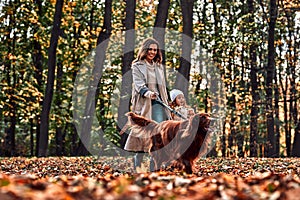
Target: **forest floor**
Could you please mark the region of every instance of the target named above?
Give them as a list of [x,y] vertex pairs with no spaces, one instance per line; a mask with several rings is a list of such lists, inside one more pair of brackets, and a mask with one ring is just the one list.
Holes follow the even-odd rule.
[[143,165],[137,172],[132,172],[132,158],[118,157],[61,157],[33,158],[16,157],[12,158],[0,158],[1,165],[0,172],[0,200],[22,199],[46,200],[63,200],[116,199],[207,199],[220,199],[224,200],[239,199],[268,199],[272,200],[281,199],[293,200],[300,199],[300,158],[204,158],[197,160],[194,169],[194,173],[190,175],[177,171],[146,172],[147,164]]

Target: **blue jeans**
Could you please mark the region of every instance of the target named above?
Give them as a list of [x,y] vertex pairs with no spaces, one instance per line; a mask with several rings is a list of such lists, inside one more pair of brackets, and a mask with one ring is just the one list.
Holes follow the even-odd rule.
[[166,118],[164,108],[163,106],[155,101],[152,101],[152,120],[153,120],[159,123],[165,120],[166,120]]

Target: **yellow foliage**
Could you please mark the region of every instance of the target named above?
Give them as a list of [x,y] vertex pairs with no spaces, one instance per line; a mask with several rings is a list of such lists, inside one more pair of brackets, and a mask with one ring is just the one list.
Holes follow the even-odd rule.
[[9,53],[7,57],[8,57],[9,60],[16,60],[16,56],[10,53]]
[[180,31],[178,32],[183,32],[183,26],[181,24],[178,29]]
[[77,29],[80,25],[80,22],[76,21],[74,21],[73,24]]
[[64,7],[63,11],[66,12],[72,12],[72,7],[71,7],[67,5],[65,6]]
[[75,17],[70,15],[66,17],[66,20],[71,21],[75,21]]
[[53,6],[54,5],[56,4],[56,0],[50,0],[50,2]]
[[77,4],[76,2],[71,2],[71,6],[75,7]]
[[34,24],[38,23],[38,20],[35,18],[29,18],[29,21]]
[[61,26],[68,26],[68,21],[67,21],[64,19],[62,19],[61,24]]

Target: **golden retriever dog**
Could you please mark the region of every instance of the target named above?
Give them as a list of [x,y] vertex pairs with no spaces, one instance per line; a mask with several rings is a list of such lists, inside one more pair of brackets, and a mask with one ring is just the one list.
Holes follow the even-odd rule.
[[182,169],[187,173],[192,173],[193,165],[194,161],[198,156],[205,139],[208,132],[211,119],[208,113],[200,113],[193,116],[188,120],[182,121],[178,121],[170,120],[159,123],[136,114],[132,112],[127,113],[128,119],[128,123],[131,128],[141,136],[148,137],[150,142],[149,151],[154,160],[155,166],[155,170],[160,170],[162,166],[168,164],[173,163],[174,166],[178,166]]

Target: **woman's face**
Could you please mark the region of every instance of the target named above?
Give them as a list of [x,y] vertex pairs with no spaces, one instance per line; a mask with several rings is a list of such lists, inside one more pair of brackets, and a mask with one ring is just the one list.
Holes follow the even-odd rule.
[[183,94],[181,94],[177,95],[177,97],[175,99],[175,101],[176,105],[181,106],[185,106],[186,102]]
[[147,52],[146,59],[148,62],[152,62],[152,61],[155,57],[157,53],[157,45],[155,44],[150,44],[148,49]]

